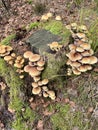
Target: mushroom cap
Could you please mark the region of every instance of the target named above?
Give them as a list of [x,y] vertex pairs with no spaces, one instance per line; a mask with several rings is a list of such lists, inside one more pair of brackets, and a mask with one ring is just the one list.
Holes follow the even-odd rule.
[[44,67],[42,67],[38,66],[37,69],[37,70],[41,71],[44,70]]
[[24,66],[19,63],[15,63],[14,66],[14,67],[21,68]]
[[23,58],[28,58],[32,55],[34,54],[30,51],[26,51],[23,56],[25,57]]
[[39,76],[40,75],[40,71],[37,70],[36,67],[32,67],[29,72],[29,73],[32,77]]
[[86,50],[90,50],[91,46],[91,45],[87,43],[84,43],[79,46]]
[[38,85],[40,86],[44,85],[42,83],[42,81],[38,81]]
[[9,61],[13,58],[10,56],[5,56],[4,59],[5,61]]
[[82,58],[79,62],[83,64],[89,64],[90,62],[90,57],[85,57],[83,58]]
[[39,76],[36,76],[32,78],[35,80],[33,81],[37,82],[41,79],[40,78]]
[[69,45],[69,50],[76,50],[76,45],[72,44]]
[[73,51],[72,51],[66,55],[71,61],[76,61],[82,59],[82,55],[80,53]]
[[24,59],[21,59],[20,64],[22,64],[26,61]]
[[10,55],[14,58],[17,56],[15,55],[17,54],[13,53]]
[[47,79],[43,79],[42,82],[43,86],[44,85],[48,84],[49,80]]
[[71,27],[77,27],[77,23],[71,23]]
[[86,56],[90,56],[94,54],[93,50],[91,49],[89,50],[87,50],[81,53],[81,55],[85,57]]
[[48,97],[49,95],[45,92],[43,92],[43,97]]
[[55,20],[60,21],[62,20],[60,16],[58,16],[60,15],[56,16]]
[[37,88],[38,87],[38,83],[36,82],[32,82],[32,86],[33,88]]
[[47,14],[43,15],[42,14],[41,20],[43,21],[47,21],[49,17],[48,18]]
[[82,65],[78,62],[72,62],[71,66],[74,67],[78,67]]
[[79,46],[84,43],[83,42],[83,41],[79,40],[80,41],[75,41],[74,44],[75,46]]
[[29,59],[31,62],[35,62],[40,60],[41,56],[40,58],[40,55],[36,54],[33,54],[33,55],[29,57]]
[[54,15],[53,14],[49,12],[50,13],[47,13],[48,18],[50,18]]
[[48,91],[48,87],[46,86],[42,86],[43,91],[47,91],[46,92]]
[[45,61],[41,60],[37,62],[37,65],[41,67],[45,65]]
[[20,61],[22,58],[22,56],[17,56],[17,58],[16,59]]
[[85,34],[83,33],[76,33],[76,36],[80,39],[81,39],[85,38]]
[[35,95],[40,94],[41,90],[41,88],[39,87],[34,88],[32,89],[32,93]]
[[59,43],[58,45],[58,42],[51,42],[53,43],[47,45],[51,48],[51,49],[57,47],[58,47]]
[[81,73],[77,68],[73,68],[72,70],[75,75],[80,75]]
[[92,57],[91,55],[89,64],[94,64],[98,62],[98,61],[97,57],[93,56]]
[[11,65],[13,65],[14,61],[13,63],[13,60],[11,60],[7,62]]
[[4,49],[1,45],[0,48],[0,53],[2,54],[6,52],[5,47]]
[[6,46],[6,51],[12,51],[14,49],[10,46]]
[[78,68],[77,69],[81,72],[86,72],[88,69],[86,65],[82,65]]
[[84,49],[81,47],[77,47],[76,50],[78,52],[84,52]]
[[27,72],[29,72],[32,67],[33,66],[27,65],[24,67],[24,71]]
[[47,91],[47,92],[49,95],[49,97],[54,97],[55,96],[55,92],[51,90]]
[[24,78],[24,75],[21,75],[19,76],[21,80],[22,79]]
[[85,25],[81,25],[80,27],[79,25],[79,29],[85,31],[87,31],[87,27]]

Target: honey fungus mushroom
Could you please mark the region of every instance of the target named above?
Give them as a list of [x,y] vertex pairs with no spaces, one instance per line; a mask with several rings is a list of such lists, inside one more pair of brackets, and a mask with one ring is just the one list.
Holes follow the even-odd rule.
[[10,53],[13,49],[11,46],[5,45],[0,44],[0,56],[3,57],[9,55]]
[[[94,52],[91,48],[91,46],[88,41],[89,41],[87,35],[86,37],[87,28],[84,26],[79,26],[76,24],[72,24],[71,27],[71,31],[74,42],[73,40],[73,44],[70,44],[69,47],[70,52],[67,54],[65,55],[69,58],[68,59],[66,64],[70,66],[71,66],[72,72],[76,75],[80,75],[82,73],[92,69],[92,65],[98,62],[98,58],[94,56]],[[83,31],[78,30],[80,29]]]
[[49,44],[48,45],[52,51],[58,51],[62,48],[62,44],[61,46],[58,42],[51,42],[53,43]]

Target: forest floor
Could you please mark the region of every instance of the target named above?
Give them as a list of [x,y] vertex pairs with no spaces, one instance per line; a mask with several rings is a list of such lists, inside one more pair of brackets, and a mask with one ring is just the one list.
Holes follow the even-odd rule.
[[[9,96],[11,91],[10,90],[3,73],[0,77],[0,83],[4,82],[6,86],[5,92],[0,90],[0,130],[57,130],[98,130],[98,62],[92,71],[84,73],[79,76],[68,76],[70,77],[65,76],[63,85],[55,84],[55,80],[50,84],[55,88],[56,94],[56,100],[53,101],[39,97],[35,96],[33,102],[28,101],[31,99],[31,95],[29,95],[31,87],[30,86],[31,78],[25,78],[24,81],[28,87],[25,93],[26,95],[22,95],[24,93],[20,93],[25,100],[29,103],[29,107],[25,106],[22,108],[21,113],[15,112],[14,113],[12,109],[8,109],[8,105],[10,101]],[[31,34],[37,30],[37,26],[29,31],[23,28],[28,28],[29,25],[34,22],[40,22],[40,17],[41,19],[42,14],[49,12],[53,13],[54,17],[57,15],[61,16],[63,25],[66,26],[74,22],[81,24],[85,24],[89,28],[95,25],[95,22],[98,22],[98,11],[97,9],[98,3],[88,0],[84,2],[76,0],[59,0],[45,1],[45,6],[41,9],[38,8],[36,2],[32,2],[32,0],[19,0],[18,2],[15,0],[11,0],[10,10],[8,11],[3,7],[0,2],[0,41],[12,34],[16,34],[18,36],[13,40],[11,41],[11,45],[15,51],[19,55],[23,55],[24,51],[32,49],[29,45],[25,44],[24,42]],[[11,122],[15,119],[16,115],[21,117],[24,112],[24,117],[20,118],[19,119],[16,124],[13,124],[14,129],[10,127]],[[98,56],[98,51],[95,47],[95,55]],[[25,125],[23,126],[19,123],[20,119]],[[98,29],[98,25],[94,28]],[[2,70],[1,65],[0,70]],[[5,73],[6,71],[4,67]],[[27,109],[24,108],[27,107]]]

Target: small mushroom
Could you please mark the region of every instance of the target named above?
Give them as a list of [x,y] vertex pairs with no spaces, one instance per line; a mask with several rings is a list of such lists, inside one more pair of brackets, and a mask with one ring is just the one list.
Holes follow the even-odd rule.
[[42,86],[43,91],[47,91],[45,92],[49,91],[47,86]]
[[63,19],[58,15],[59,16],[56,16],[55,20],[60,21]]
[[55,92],[51,90],[47,91],[47,93],[48,93],[50,98],[53,100],[55,100],[56,96],[55,97]]
[[31,62],[35,62],[39,61],[41,57],[39,56],[41,55],[35,54],[34,54],[30,56],[29,59]]
[[26,51],[23,56],[24,56],[24,58],[28,59],[29,57],[33,55],[34,54],[30,51]]
[[87,43],[84,43],[79,46],[86,50],[90,50],[91,46],[91,45]]
[[29,74],[33,77],[38,76],[42,73],[35,68],[37,67],[32,67],[29,72]]
[[42,15],[41,19],[42,21],[46,21],[50,18],[47,16],[47,14],[43,15]]
[[43,97],[48,97],[49,95],[45,92],[43,92]]
[[33,88],[32,91],[33,94],[36,95],[40,94],[41,90],[41,88],[39,87],[35,87],[37,88]]
[[29,65],[26,65],[24,68],[25,73],[26,72],[30,72],[30,69],[33,67]]
[[43,79],[42,82],[43,86],[44,85],[48,84],[49,80],[47,79]]
[[91,55],[89,64],[94,64],[98,62],[98,61],[97,57],[93,56],[92,57]]
[[45,61],[41,60],[37,62],[37,64],[40,68],[41,67],[45,65]]
[[84,52],[84,49],[81,47],[77,47],[76,50],[78,52]]
[[80,75],[81,73],[77,68],[73,68],[72,70],[75,75]]
[[37,88],[38,87],[38,83],[37,82],[33,82],[32,85],[33,88]]
[[8,62],[9,61],[13,58],[9,55],[10,56],[6,56],[5,55],[4,60]]
[[44,69],[44,67],[42,67],[38,66],[37,69],[39,71],[45,70]]
[[48,13],[47,14],[48,18],[50,18],[54,15],[50,12]]
[[37,76],[33,77],[34,81],[37,82],[40,80],[40,76]]

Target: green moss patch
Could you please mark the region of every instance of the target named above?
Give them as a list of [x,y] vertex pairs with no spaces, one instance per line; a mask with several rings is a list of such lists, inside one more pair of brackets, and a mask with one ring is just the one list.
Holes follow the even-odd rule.
[[2,44],[6,45],[10,45],[11,39],[12,41],[15,37],[15,34],[12,34],[2,40],[1,43]]
[[84,121],[84,117],[82,113],[80,111],[74,112],[72,112],[69,105],[64,105],[58,104],[53,108],[56,108],[58,112],[51,116],[51,121],[53,125],[53,130],[71,130],[75,127],[77,127],[80,129],[78,130],[82,130],[86,129],[85,130],[89,129],[89,121]]
[[[9,107],[14,110],[15,110],[15,119],[13,123],[12,121],[12,125],[15,130],[32,130],[32,126],[29,125],[33,123],[32,122],[36,119],[36,115],[35,112],[34,112],[30,109],[28,105],[25,101],[25,97],[24,96],[26,95],[22,96],[23,94],[24,83],[23,82],[18,76],[14,69],[7,65],[3,59],[0,59],[0,74],[5,80],[5,81],[10,89],[9,92],[10,90],[10,102]],[[25,108],[25,111],[23,112],[22,113],[22,108]],[[28,120],[29,126],[27,123]]]
[[71,35],[69,30],[67,29],[66,28],[63,24],[62,21],[51,20],[45,23],[43,23],[41,24],[42,28],[43,28],[50,31],[52,33],[56,35],[58,35],[62,37],[62,39],[61,43],[63,44],[67,44],[69,40],[70,35]]

